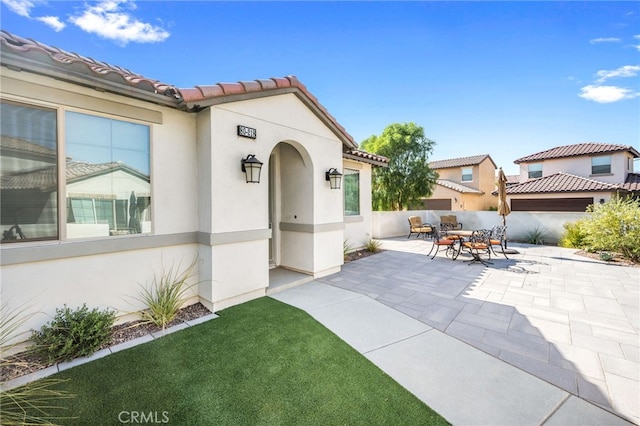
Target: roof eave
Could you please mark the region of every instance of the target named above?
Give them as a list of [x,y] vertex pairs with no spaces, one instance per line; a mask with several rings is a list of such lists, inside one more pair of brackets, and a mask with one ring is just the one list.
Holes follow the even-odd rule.
[[297,87],[284,87],[282,88],[277,88],[252,92],[238,93],[201,99],[191,102],[184,102],[183,104],[188,110],[197,111],[212,106],[267,97],[286,94],[294,94],[337,136],[344,144],[351,149],[357,149],[357,144],[353,142],[351,137],[336,126],[316,104],[312,101]]
[[388,163],[387,162],[379,161],[374,159],[370,159],[362,157],[347,153],[342,154],[343,158],[344,158],[364,163],[372,164],[372,165],[380,167],[388,167]]
[[162,94],[155,93],[139,89],[131,85],[125,85],[110,81],[99,76],[94,76],[68,68],[62,68],[17,54],[2,49],[0,52],[0,64],[12,70],[20,72],[29,72],[51,78],[105,92],[115,93],[124,96],[175,108],[179,108],[179,103],[178,99]]

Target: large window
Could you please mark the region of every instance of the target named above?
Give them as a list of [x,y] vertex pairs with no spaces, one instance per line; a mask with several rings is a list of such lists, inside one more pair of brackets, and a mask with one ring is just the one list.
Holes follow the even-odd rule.
[[97,234],[118,235],[145,232],[150,232],[150,147],[149,126],[72,112],[65,113],[67,169],[75,173],[67,173],[67,224],[74,224],[68,227],[68,234],[70,238]]
[[592,170],[592,174],[607,174],[611,173],[611,156],[600,156],[598,157],[592,157],[591,162]]
[[2,231],[2,243],[58,238],[58,219],[57,196],[58,192],[57,153],[57,129],[56,110],[3,101],[0,105],[0,225]]
[[461,177],[461,181],[464,182],[471,182],[473,179],[473,171],[471,167],[465,167],[467,168],[462,168]]
[[528,177],[529,179],[542,177],[542,163],[534,163],[528,165]]
[[344,215],[349,216],[360,215],[360,194],[359,171],[348,169],[344,169]]
[[[99,237],[146,232],[151,231],[150,144],[150,126],[68,111],[64,112],[64,140],[59,144],[57,138],[58,131],[57,110],[2,101],[1,112],[1,211],[2,243],[60,238],[59,228],[60,216],[66,209],[66,238]],[[58,206],[59,194],[64,194],[64,205]],[[62,174],[57,173],[59,164],[65,168]],[[58,175],[66,176],[63,182],[58,181]],[[59,161],[58,151],[65,162]]]

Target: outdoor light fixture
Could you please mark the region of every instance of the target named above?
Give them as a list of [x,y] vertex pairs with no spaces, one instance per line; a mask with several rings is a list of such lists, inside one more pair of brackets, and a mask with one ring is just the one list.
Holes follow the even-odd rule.
[[333,189],[340,189],[341,185],[341,181],[342,175],[336,168],[332,168],[330,169],[325,174],[326,180],[330,182],[330,188]]
[[260,183],[260,174],[263,163],[256,159],[254,154],[250,154],[245,159],[241,159],[241,169],[246,175],[246,183]]

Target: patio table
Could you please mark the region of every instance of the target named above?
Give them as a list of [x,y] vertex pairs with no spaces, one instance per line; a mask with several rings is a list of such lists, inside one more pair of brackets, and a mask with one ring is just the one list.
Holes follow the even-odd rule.
[[472,230],[448,230],[444,232],[446,233],[446,235],[458,236],[459,238],[457,239],[458,243],[458,249],[452,256],[452,260],[456,260],[461,251],[462,245],[463,241],[464,243],[464,238],[467,237],[467,238],[471,236],[473,232]]

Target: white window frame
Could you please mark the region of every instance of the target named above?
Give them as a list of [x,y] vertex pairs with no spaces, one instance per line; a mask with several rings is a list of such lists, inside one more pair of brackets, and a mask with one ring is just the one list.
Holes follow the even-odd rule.
[[[543,163],[539,162],[541,163],[532,163],[528,164],[528,179],[532,179],[539,178],[543,176]],[[534,170],[532,170],[532,166],[536,166]],[[533,173],[536,175],[532,176],[532,174]]]
[[[473,167],[464,167],[462,168],[461,169],[461,182],[473,182]],[[470,177],[469,179],[465,179],[465,176],[469,176]],[[470,173],[465,173],[465,171],[467,171]]]
[[[610,155],[605,155],[603,156],[595,156],[591,157],[591,175],[607,175],[611,174],[612,163],[612,159]],[[608,171],[601,171],[595,172],[593,167],[608,167]],[[593,164],[596,163],[603,163],[601,164]]]

